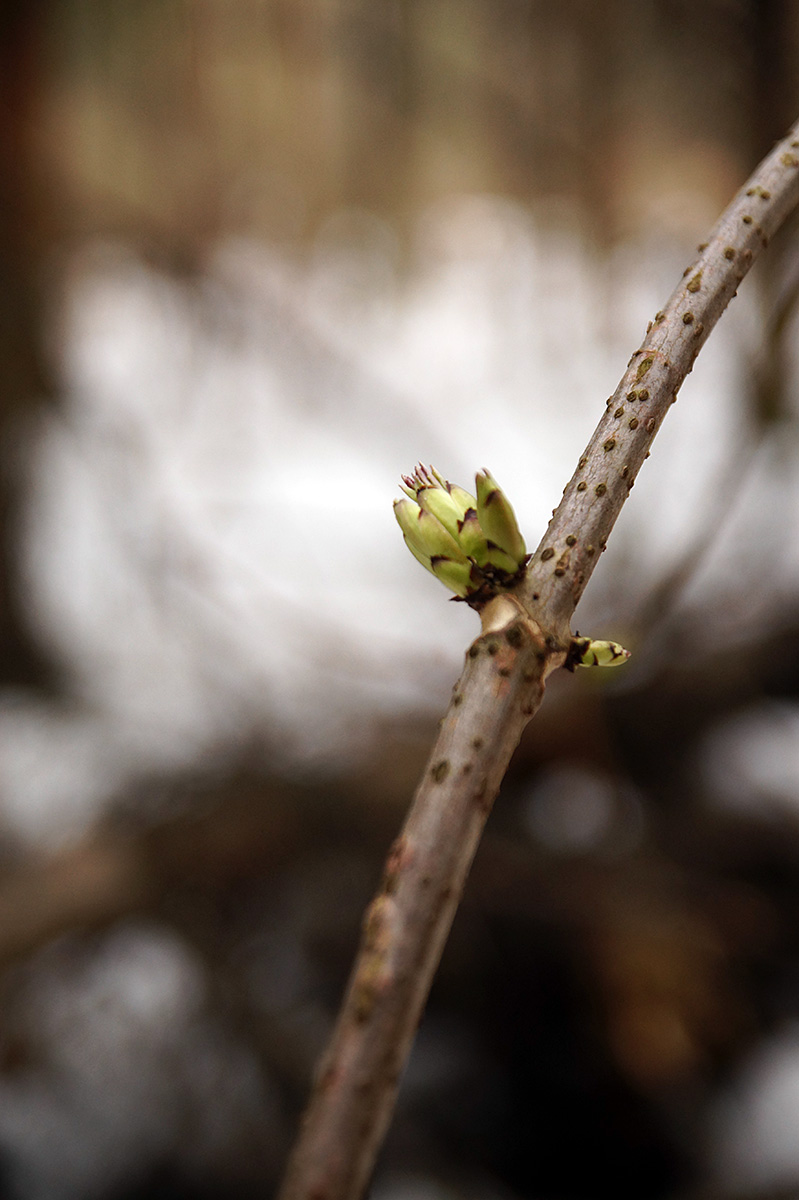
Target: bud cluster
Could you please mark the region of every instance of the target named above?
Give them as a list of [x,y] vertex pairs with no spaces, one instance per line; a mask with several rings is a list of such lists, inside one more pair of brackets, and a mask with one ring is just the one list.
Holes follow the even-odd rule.
[[394,512],[410,552],[458,597],[479,605],[500,590],[517,584],[528,556],[512,507],[489,472],[481,471],[476,474],[476,497],[447,481],[436,471],[419,464],[412,476],[403,476],[404,498],[394,502]]

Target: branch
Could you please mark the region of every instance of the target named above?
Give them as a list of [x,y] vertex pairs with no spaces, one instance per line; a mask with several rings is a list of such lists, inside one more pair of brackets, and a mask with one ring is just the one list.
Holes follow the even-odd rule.
[[723,213],[694,262],[688,266],[663,311],[656,313],[640,347],[636,350],[591,439],[532,560],[520,598],[532,608],[542,609],[560,625],[570,618],[660,426],[706,340],[757,257],[799,202],[799,121],[763,161]]
[[379,891],[366,912],[360,948],[332,1038],[318,1071],[309,1105],[278,1200],[360,1200],[392,1115],[398,1085],[481,833],[522,729],[541,703],[546,676],[565,661],[571,638],[568,624],[659,427],[705,341],[755,259],[799,201],[799,123],[779,142],[730,204],[661,313],[656,314],[639,349],[635,351],[520,583],[512,594],[499,594],[481,612],[483,631],[471,647],[406,822],[390,852]]

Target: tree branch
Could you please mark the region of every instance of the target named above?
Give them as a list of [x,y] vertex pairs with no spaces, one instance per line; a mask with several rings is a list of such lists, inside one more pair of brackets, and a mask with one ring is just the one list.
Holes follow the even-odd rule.
[[657,431],[706,340],[757,257],[799,201],[799,121],[773,149],[728,206],[661,312],[655,314],[640,348],[636,350],[585,451],[529,567],[520,596],[533,611],[544,610],[551,621],[568,622],[636,478]]
[[799,201],[799,123],[779,142],[730,204],[661,313],[656,314],[639,349],[635,351],[515,593],[497,596],[481,611],[483,630],[470,649],[403,831],[391,849],[380,888],[365,915],[360,948],[332,1038],[318,1070],[309,1106],[280,1191],[280,1200],[358,1200],[364,1191],[392,1114],[399,1081],[485,821],[522,730],[541,702],[546,676],[564,662],[571,638],[568,623],[661,423],[705,341],[755,259]]

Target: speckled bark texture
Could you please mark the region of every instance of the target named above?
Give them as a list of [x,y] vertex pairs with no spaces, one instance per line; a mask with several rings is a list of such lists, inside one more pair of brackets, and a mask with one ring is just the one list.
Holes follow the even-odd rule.
[[683,276],[663,310],[653,314],[641,345],[634,351],[615,393],[607,399],[604,413],[532,559],[520,594],[544,627],[568,623],[659,428],[705,342],[754,261],[799,201],[799,122],[762,163],[727,208]]

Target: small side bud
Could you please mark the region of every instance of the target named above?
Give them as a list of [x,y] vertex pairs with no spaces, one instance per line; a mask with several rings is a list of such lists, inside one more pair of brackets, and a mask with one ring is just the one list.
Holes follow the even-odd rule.
[[575,636],[572,641],[564,667],[572,671],[578,666],[616,666],[624,663],[630,658],[630,652],[618,643],[607,640],[596,640],[585,637]]

